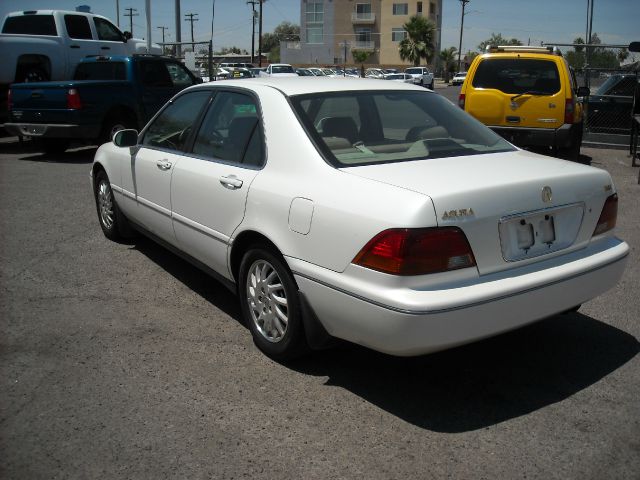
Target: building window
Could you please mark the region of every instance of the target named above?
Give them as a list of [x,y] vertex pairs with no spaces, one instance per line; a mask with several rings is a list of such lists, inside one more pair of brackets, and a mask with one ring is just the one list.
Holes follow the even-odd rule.
[[422,1],[418,1],[417,4],[417,13],[418,15],[422,15],[423,11],[423,3]]
[[324,43],[323,40],[323,25],[317,26],[307,26],[306,31],[306,43],[313,44],[320,44]]
[[356,30],[356,41],[359,42],[371,42],[371,29],[369,28],[359,28],[357,29]]
[[407,38],[407,32],[402,28],[393,28],[392,31],[392,41],[395,42],[399,42]]
[[306,8],[306,24],[313,23],[323,23],[323,2],[308,2]]
[[360,4],[356,4],[356,12],[358,16],[362,15],[363,18],[365,18],[371,14],[371,4],[369,3],[358,3]]
[[429,13],[433,15],[434,14],[436,13],[436,6],[434,2],[430,2],[430,9]]
[[408,4],[406,3],[394,3],[393,6],[393,15],[408,15]]

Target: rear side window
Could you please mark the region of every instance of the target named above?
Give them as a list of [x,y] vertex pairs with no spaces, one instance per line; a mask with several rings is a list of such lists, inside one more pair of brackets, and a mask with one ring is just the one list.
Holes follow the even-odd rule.
[[143,60],[138,63],[141,78],[143,85],[147,87],[173,87],[173,82],[169,72],[165,63],[161,61],[147,60]]
[[31,35],[56,36],[57,34],[55,23],[53,15],[27,15],[23,16],[8,17],[6,20],[1,33],[8,34],[24,34]]
[[92,39],[92,35],[88,19],[84,16],[78,15],[65,15],[64,18],[65,24],[69,37],[73,39]]
[[560,83],[559,74],[556,64],[552,61],[533,59],[496,59],[483,59],[478,66],[474,76],[472,84],[474,88],[496,89],[509,94],[519,94],[527,92],[539,92],[545,94],[554,94],[560,90]]
[[179,87],[185,87],[193,85],[194,81],[192,77],[189,73],[187,69],[182,64],[174,63],[167,63],[166,67],[167,67],[170,76],[174,86]]
[[74,80],[126,80],[125,66],[124,62],[93,62],[89,63],[82,63],[78,65],[74,76]]

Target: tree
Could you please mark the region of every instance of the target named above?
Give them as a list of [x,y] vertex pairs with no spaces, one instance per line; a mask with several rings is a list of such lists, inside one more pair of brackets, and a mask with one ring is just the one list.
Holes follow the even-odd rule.
[[480,52],[484,52],[487,45],[495,46],[518,45],[522,45],[521,41],[515,38],[508,39],[504,38],[499,32],[498,34],[492,33],[490,38],[480,43],[477,48]]
[[444,80],[447,84],[449,81],[449,74],[455,72],[456,66],[456,54],[457,50],[454,46],[441,51],[439,56],[442,61],[443,66],[444,70]]
[[279,61],[280,55],[280,43],[284,41],[300,41],[300,27],[287,21],[285,21],[276,26],[272,33],[266,33],[262,35],[262,52],[269,52],[269,59],[271,62],[275,62]]
[[404,24],[403,27],[407,33],[407,37],[400,42],[399,49],[400,58],[404,61],[410,61],[414,66],[418,66],[423,57],[429,64],[434,56],[434,41],[436,29],[434,23],[422,16],[415,15],[410,17],[409,21]]
[[361,65],[361,77],[364,77],[364,63],[373,52],[369,51],[361,50],[352,50],[352,54],[355,63],[360,63]]

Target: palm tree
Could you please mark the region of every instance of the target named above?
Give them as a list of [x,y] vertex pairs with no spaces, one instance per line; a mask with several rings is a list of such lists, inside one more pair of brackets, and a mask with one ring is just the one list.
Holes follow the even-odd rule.
[[415,15],[411,17],[408,22],[403,25],[403,27],[407,33],[407,37],[400,42],[399,50],[400,58],[404,61],[408,61],[412,62],[414,66],[419,66],[421,58],[424,58],[429,64],[434,57],[434,51],[435,25],[429,20],[422,16]]
[[449,83],[449,74],[455,71],[456,65],[456,61],[455,59],[457,50],[455,47],[451,47],[441,51],[439,55],[443,63],[444,72],[445,78],[445,83]]
[[361,65],[361,77],[364,77],[364,63],[373,52],[362,50],[352,50],[352,55],[356,63],[360,63]]

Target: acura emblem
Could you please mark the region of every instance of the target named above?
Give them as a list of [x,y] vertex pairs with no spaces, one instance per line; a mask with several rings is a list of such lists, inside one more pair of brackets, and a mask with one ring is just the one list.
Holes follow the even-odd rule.
[[544,186],[541,193],[541,196],[544,203],[550,203],[552,199],[552,191],[550,187],[548,186]]

